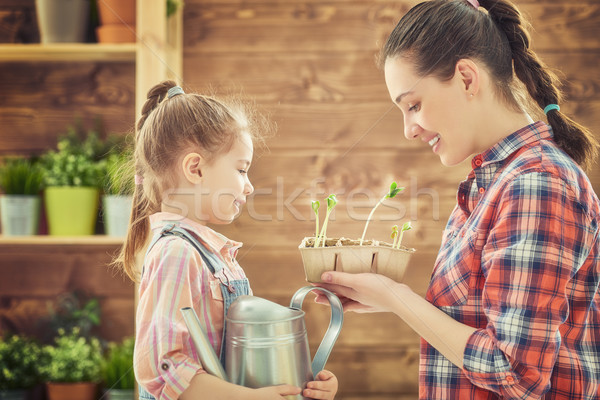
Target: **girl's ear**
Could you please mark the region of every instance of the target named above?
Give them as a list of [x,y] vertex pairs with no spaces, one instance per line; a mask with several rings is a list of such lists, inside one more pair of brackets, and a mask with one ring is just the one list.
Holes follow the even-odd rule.
[[455,76],[460,79],[463,87],[466,94],[470,97],[478,93],[480,86],[480,71],[476,63],[469,59],[460,59],[456,65]]
[[188,181],[192,184],[197,184],[201,182],[202,174],[201,168],[204,164],[204,159],[197,153],[193,152],[187,154],[183,159],[181,164],[184,177]]

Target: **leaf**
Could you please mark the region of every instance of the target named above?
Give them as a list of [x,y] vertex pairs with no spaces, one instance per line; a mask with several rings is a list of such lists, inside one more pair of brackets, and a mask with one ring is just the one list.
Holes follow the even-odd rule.
[[318,214],[318,211],[320,206],[320,202],[318,201],[312,201],[311,203],[311,207],[315,214]]
[[327,199],[327,205],[328,211],[330,211],[334,208],[337,203],[338,202],[335,194],[331,194]]
[[412,229],[412,225],[410,221],[409,221],[405,223],[404,223],[402,227],[402,232],[407,231]]

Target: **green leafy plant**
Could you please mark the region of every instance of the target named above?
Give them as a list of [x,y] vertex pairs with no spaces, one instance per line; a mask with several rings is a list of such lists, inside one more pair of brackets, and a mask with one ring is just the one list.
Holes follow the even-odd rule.
[[101,373],[105,388],[110,389],[119,389],[126,390],[134,388],[135,378],[133,368],[134,338],[130,337],[125,339],[120,343],[116,343],[112,342],[108,344],[108,349],[102,363]]
[[105,194],[114,195],[132,195],[135,187],[131,166],[132,154],[131,148],[127,148],[128,149],[114,151],[110,153],[106,159],[106,165],[105,163],[106,172],[104,182],[104,190]]
[[167,17],[168,17],[172,16],[183,2],[180,0],[167,0],[166,3],[167,13]]
[[325,247],[326,232],[328,223],[329,215],[330,217],[331,212],[338,202],[335,194],[331,194],[331,195],[327,197],[327,209],[324,221],[322,226],[321,231],[316,239],[314,247],[316,248],[319,246],[321,239],[323,242],[323,247]]
[[23,158],[8,158],[0,168],[0,187],[5,194],[10,195],[38,195],[43,188],[44,178],[44,171],[41,167],[38,162]]
[[60,296],[55,304],[50,306],[48,311],[49,327],[48,332],[52,338],[61,330],[71,331],[73,328],[77,328],[81,336],[86,337],[91,337],[92,327],[100,325],[101,317],[101,311],[100,304],[97,298],[89,298],[83,294],[78,292],[65,293]]
[[38,369],[38,365],[42,357],[42,350],[40,345],[34,340],[21,335],[7,335],[0,340],[0,390],[28,389],[34,386],[42,380]]
[[318,201],[312,201],[311,203],[311,207],[316,217],[315,221],[316,221],[315,237],[315,241],[316,241],[319,235],[319,213],[318,211],[320,207],[320,202]]
[[369,223],[375,211],[386,199],[395,197],[398,193],[405,189],[402,187],[398,187],[396,182],[392,182],[389,190],[376,204],[371,211],[367,219],[360,242],[360,245],[362,245],[366,234]]
[[100,343],[98,339],[93,337],[88,339],[80,335],[80,330],[74,327],[69,333],[60,328],[59,335],[55,339],[55,344],[44,346],[43,351],[47,361],[40,366],[40,370],[43,376],[47,381],[68,383],[79,382],[96,382],[100,380],[100,376],[102,357],[102,353]]

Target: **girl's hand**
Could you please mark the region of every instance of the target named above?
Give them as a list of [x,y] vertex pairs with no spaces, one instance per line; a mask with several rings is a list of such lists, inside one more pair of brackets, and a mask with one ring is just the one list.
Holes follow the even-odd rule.
[[297,395],[301,393],[301,389],[295,386],[289,385],[279,385],[277,386],[271,386],[257,389],[253,389],[251,400],[285,400],[284,396],[293,395]]
[[331,371],[323,370],[318,373],[315,381],[308,382],[307,387],[302,393],[304,397],[322,400],[333,400],[338,389],[338,381],[335,375]]
[[[323,283],[316,284],[316,286],[322,287],[336,293],[340,299],[343,305],[344,311],[367,312],[387,312],[392,311],[392,306],[400,297],[396,294],[403,290],[411,290],[408,286],[396,282],[382,275],[370,273],[354,274],[330,271],[323,274],[322,279]],[[318,294],[315,301],[324,304],[329,304],[325,295]]]

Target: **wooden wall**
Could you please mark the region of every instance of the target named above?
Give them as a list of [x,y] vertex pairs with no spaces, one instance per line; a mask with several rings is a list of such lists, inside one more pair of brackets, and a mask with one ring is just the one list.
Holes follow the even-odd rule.
[[[370,206],[393,179],[408,189],[403,194],[379,209],[367,235],[384,239],[393,224],[413,219],[414,230],[406,234],[405,244],[417,248],[405,280],[419,293],[424,293],[445,222],[453,206],[458,183],[469,172],[466,164],[453,168],[444,168],[426,145],[403,138],[402,117],[389,100],[382,75],[373,62],[379,46],[401,16],[416,0],[186,0],[184,23],[184,89],[225,94],[243,92],[277,123],[277,135],[268,141],[270,151],[259,153],[249,174],[256,190],[241,217],[228,227],[218,227],[225,235],[245,243],[238,257],[251,280],[255,294],[286,304],[295,290],[305,285],[298,245],[314,229],[309,200],[337,193],[340,201],[328,234],[359,237]],[[77,113],[90,122],[96,114],[102,115],[109,131],[126,132],[133,124],[134,65],[123,63],[55,63],[33,64],[13,63],[0,65],[0,155],[44,151]],[[102,297],[106,324],[117,326],[111,332],[125,335],[133,330],[133,290],[103,266],[110,249],[100,246],[51,255],[37,248],[3,248],[0,254],[0,312],[7,321],[21,321],[28,306],[56,295],[59,288],[84,287]],[[418,338],[400,319],[388,314],[370,315],[346,314],[345,326],[327,366],[340,380],[340,399],[414,399],[417,392]],[[600,79],[597,66],[600,56],[600,4],[596,1],[520,0],[516,2],[535,24],[534,46],[545,61],[563,73],[568,101],[560,107],[600,135]],[[306,301],[311,347],[315,351],[328,319],[328,308]],[[589,174],[598,193],[600,189],[600,173],[597,167]],[[362,190],[372,191],[371,202],[355,193]]]

